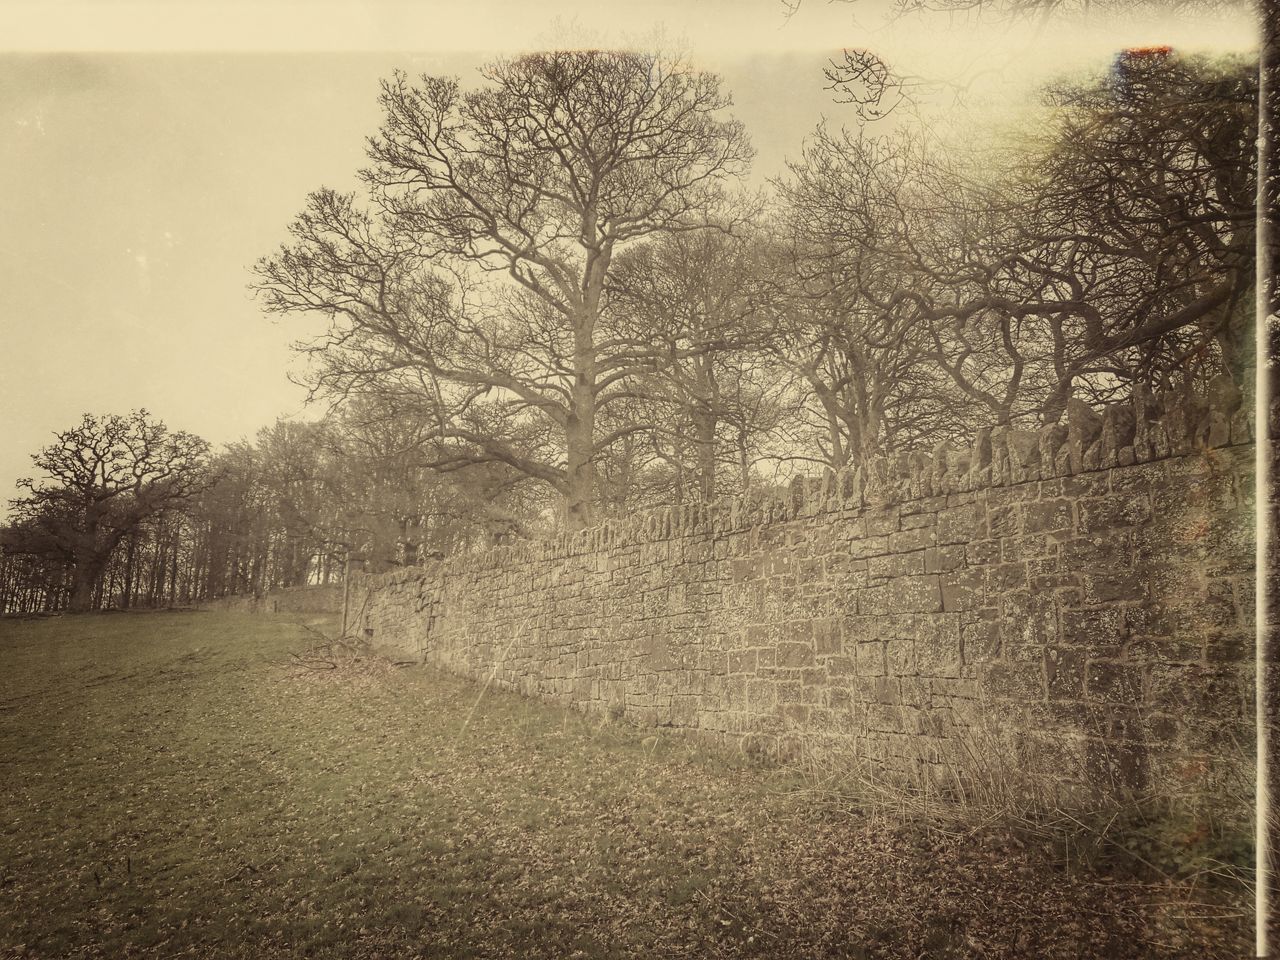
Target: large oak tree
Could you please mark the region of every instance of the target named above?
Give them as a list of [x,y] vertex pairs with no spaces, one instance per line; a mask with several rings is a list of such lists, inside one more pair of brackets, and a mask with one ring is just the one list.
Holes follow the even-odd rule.
[[206,441],[187,432],[170,430],[142,409],[129,415],[85,416],[77,427],[56,434],[56,440],[31,458],[44,477],[20,479],[19,486],[29,491],[27,496],[12,501],[13,516],[23,538],[10,548],[47,556],[57,556],[73,567],[70,608],[78,612],[90,609],[107,564],[117,546],[144,523],[184,505],[209,482]]
[[663,234],[709,229],[723,221],[728,186],[746,170],[751,151],[741,124],[720,115],[731,103],[716,77],[677,58],[640,52],[584,50],[543,53],[496,61],[482,71],[486,86],[464,91],[455,79],[397,74],[382,85],[382,129],[368,143],[370,210],[330,191],[318,191],[292,228],[294,242],[259,264],[259,288],[273,312],[320,311],[333,320],[328,337],[313,345],[320,390],[346,394],[389,379],[432,400],[434,435],[461,444],[471,462],[501,461],[550,484],[561,495],[567,527],[580,529],[592,520],[596,458],[633,427],[623,423],[602,436],[597,419],[628,378],[663,361],[647,338],[608,324],[608,289],[614,257],[625,245]]

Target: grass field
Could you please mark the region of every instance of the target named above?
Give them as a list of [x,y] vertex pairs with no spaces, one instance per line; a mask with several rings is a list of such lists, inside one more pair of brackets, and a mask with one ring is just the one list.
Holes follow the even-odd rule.
[[421,666],[397,668],[368,661],[319,672],[293,670],[289,653],[310,648],[333,623],[202,611],[0,621],[0,957],[1134,957],[1246,955],[1249,917],[1227,890],[1070,868],[995,828],[951,834],[825,802],[794,771],[762,769],[665,734],[610,725],[472,685]]

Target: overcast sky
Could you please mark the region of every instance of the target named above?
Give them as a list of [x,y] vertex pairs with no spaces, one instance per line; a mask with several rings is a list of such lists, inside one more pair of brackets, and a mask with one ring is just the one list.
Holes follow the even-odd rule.
[[661,33],[722,75],[757,149],[754,183],[778,174],[822,116],[851,125],[857,120],[822,89],[821,66],[842,46],[872,46],[905,71],[971,83],[957,126],[976,135],[1034,99],[1035,85],[1059,72],[1095,68],[1123,46],[1164,41],[1188,49],[1250,49],[1253,30],[1245,17],[1030,26],[970,25],[943,17],[894,22],[875,2],[844,4],[811,0],[789,21],[776,0],[687,0],[683,3],[532,2],[404,3],[74,2],[7,0],[0,14],[0,176],[0,499],[14,495],[13,480],[30,472],[29,455],[85,413],[125,412],[138,407],[219,444],[251,435],[280,416],[305,415],[303,391],[289,382],[290,342],[306,332],[304,324],[266,320],[246,290],[253,261],[277,247],[308,192],[320,185],[353,190],[365,136],[377,129],[377,80],[395,68],[468,77],[492,53],[588,43],[617,45]]

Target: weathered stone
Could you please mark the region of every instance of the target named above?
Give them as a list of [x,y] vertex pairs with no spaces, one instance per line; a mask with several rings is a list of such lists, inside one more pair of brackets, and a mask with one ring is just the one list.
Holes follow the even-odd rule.
[[1090,660],[1086,669],[1087,694],[1090,699],[1113,703],[1139,705],[1142,701],[1142,673],[1131,664],[1120,661],[1106,660]]
[[812,644],[800,642],[782,642],[778,646],[777,662],[779,667],[796,668],[811,666],[814,662],[814,650]]
[[930,620],[915,643],[916,666],[921,676],[945,678],[958,677],[964,663],[960,619],[956,616],[944,616]]
[[965,563],[965,551],[963,545],[957,544],[956,545],[926,548],[923,552],[924,568],[922,572],[929,573],[947,572],[958,568]]
[[1230,427],[1232,445],[1241,445],[1250,443],[1253,439],[1253,429],[1252,412],[1247,408],[1241,408],[1232,415]]
[[945,509],[937,515],[936,540],[937,544],[954,544],[965,543],[983,536],[985,532],[984,526],[985,516],[980,506],[975,503]]
[[1073,701],[1084,699],[1086,690],[1085,675],[1087,660],[1085,653],[1077,649],[1051,647],[1045,651],[1044,656],[1046,687],[1049,699]]
[[1005,436],[1007,453],[1010,460],[1018,467],[1026,468],[1039,463],[1041,452],[1039,436],[1031,431],[1016,429],[1009,429]]
[[856,666],[857,674],[862,677],[874,677],[883,676],[886,672],[885,643],[879,640],[875,641],[859,643],[856,647]]
[[1151,459],[1154,454],[1149,425],[1159,417],[1154,396],[1145,384],[1137,383],[1133,386],[1131,402],[1134,412],[1134,439],[1133,443],[1136,462],[1145,462]]
[[1113,530],[1117,528],[1143,524],[1152,518],[1152,508],[1148,495],[1137,491],[1100,498],[1083,500],[1079,504],[1079,532],[1087,534]]
[[976,432],[970,460],[970,471],[981,470],[990,466],[992,462],[992,428],[983,427]]
[[1063,610],[1060,615],[1062,633],[1061,640],[1062,644],[1086,649],[1098,655],[1108,655],[1121,649],[1127,630],[1125,611],[1120,607],[1105,607],[1093,609]]
[[1104,410],[1100,441],[1099,467],[1109,468],[1118,465],[1120,461],[1120,451],[1125,448],[1131,448],[1134,439],[1135,425],[1134,411],[1132,405],[1125,403],[1108,405]]
[[941,577],[941,587],[942,609],[947,612],[970,610],[983,605],[983,574],[981,570],[972,569],[947,573]]
[[1102,603],[1113,601],[1140,602],[1147,598],[1149,591],[1147,579],[1139,571],[1119,569],[1110,569],[1103,572],[1085,575],[1084,579],[1086,603]]
[[1021,530],[1026,533],[1033,534],[1069,529],[1074,525],[1073,504],[1070,500],[1060,499],[1025,504],[1021,509]]
[[1102,419],[1091,406],[1079,398],[1073,397],[1068,401],[1066,410],[1068,421],[1067,446],[1071,473],[1076,473],[1086,469],[1085,454],[1100,436],[1102,428]]
[[1043,700],[1046,694],[1044,668],[1042,663],[1014,663],[996,662],[985,665],[982,671],[983,685],[991,696],[1005,700],[1032,702]]
[[970,464],[970,451],[949,450],[946,453],[946,469],[945,474],[948,481],[948,490],[955,489],[959,486],[955,482],[956,478],[968,473]]
[[867,565],[868,577],[873,580],[886,578],[925,574],[925,550],[920,549],[905,553],[891,553],[878,557],[869,558]]
[[888,613],[912,612],[939,612],[942,608],[942,599],[939,578],[934,575],[900,577],[888,582]]

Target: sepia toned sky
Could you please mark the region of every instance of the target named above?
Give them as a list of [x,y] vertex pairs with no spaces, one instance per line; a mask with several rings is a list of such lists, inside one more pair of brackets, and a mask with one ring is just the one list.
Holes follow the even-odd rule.
[[1253,28],[1245,15],[1035,24],[973,23],[940,15],[894,20],[876,0],[848,4],[810,0],[789,20],[777,0],[485,2],[164,2],[5,0],[0,15],[0,500],[15,495],[14,480],[30,471],[29,455],[85,413],[125,412],[138,407],[219,444],[250,436],[280,416],[306,416],[303,390],[289,382],[290,342],[307,333],[306,324],[265,319],[247,291],[252,263],[284,240],[286,225],[316,186],[354,189],[365,137],[377,129],[377,81],[395,68],[468,77],[493,53],[557,46],[661,43],[688,50],[697,63],[720,72],[757,149],[753,185],[779,174],[818,120],[854,125],[856,118],[822,89],[822,66],[841,46],[871,46],[904,71],[954,82],[933,109],[962,135],[980,136],[1033,101],[1036,86],[1054,75],[1103,65],[1123,46],[1161,42],[1187,49],[1247,50],[1253,46]]

